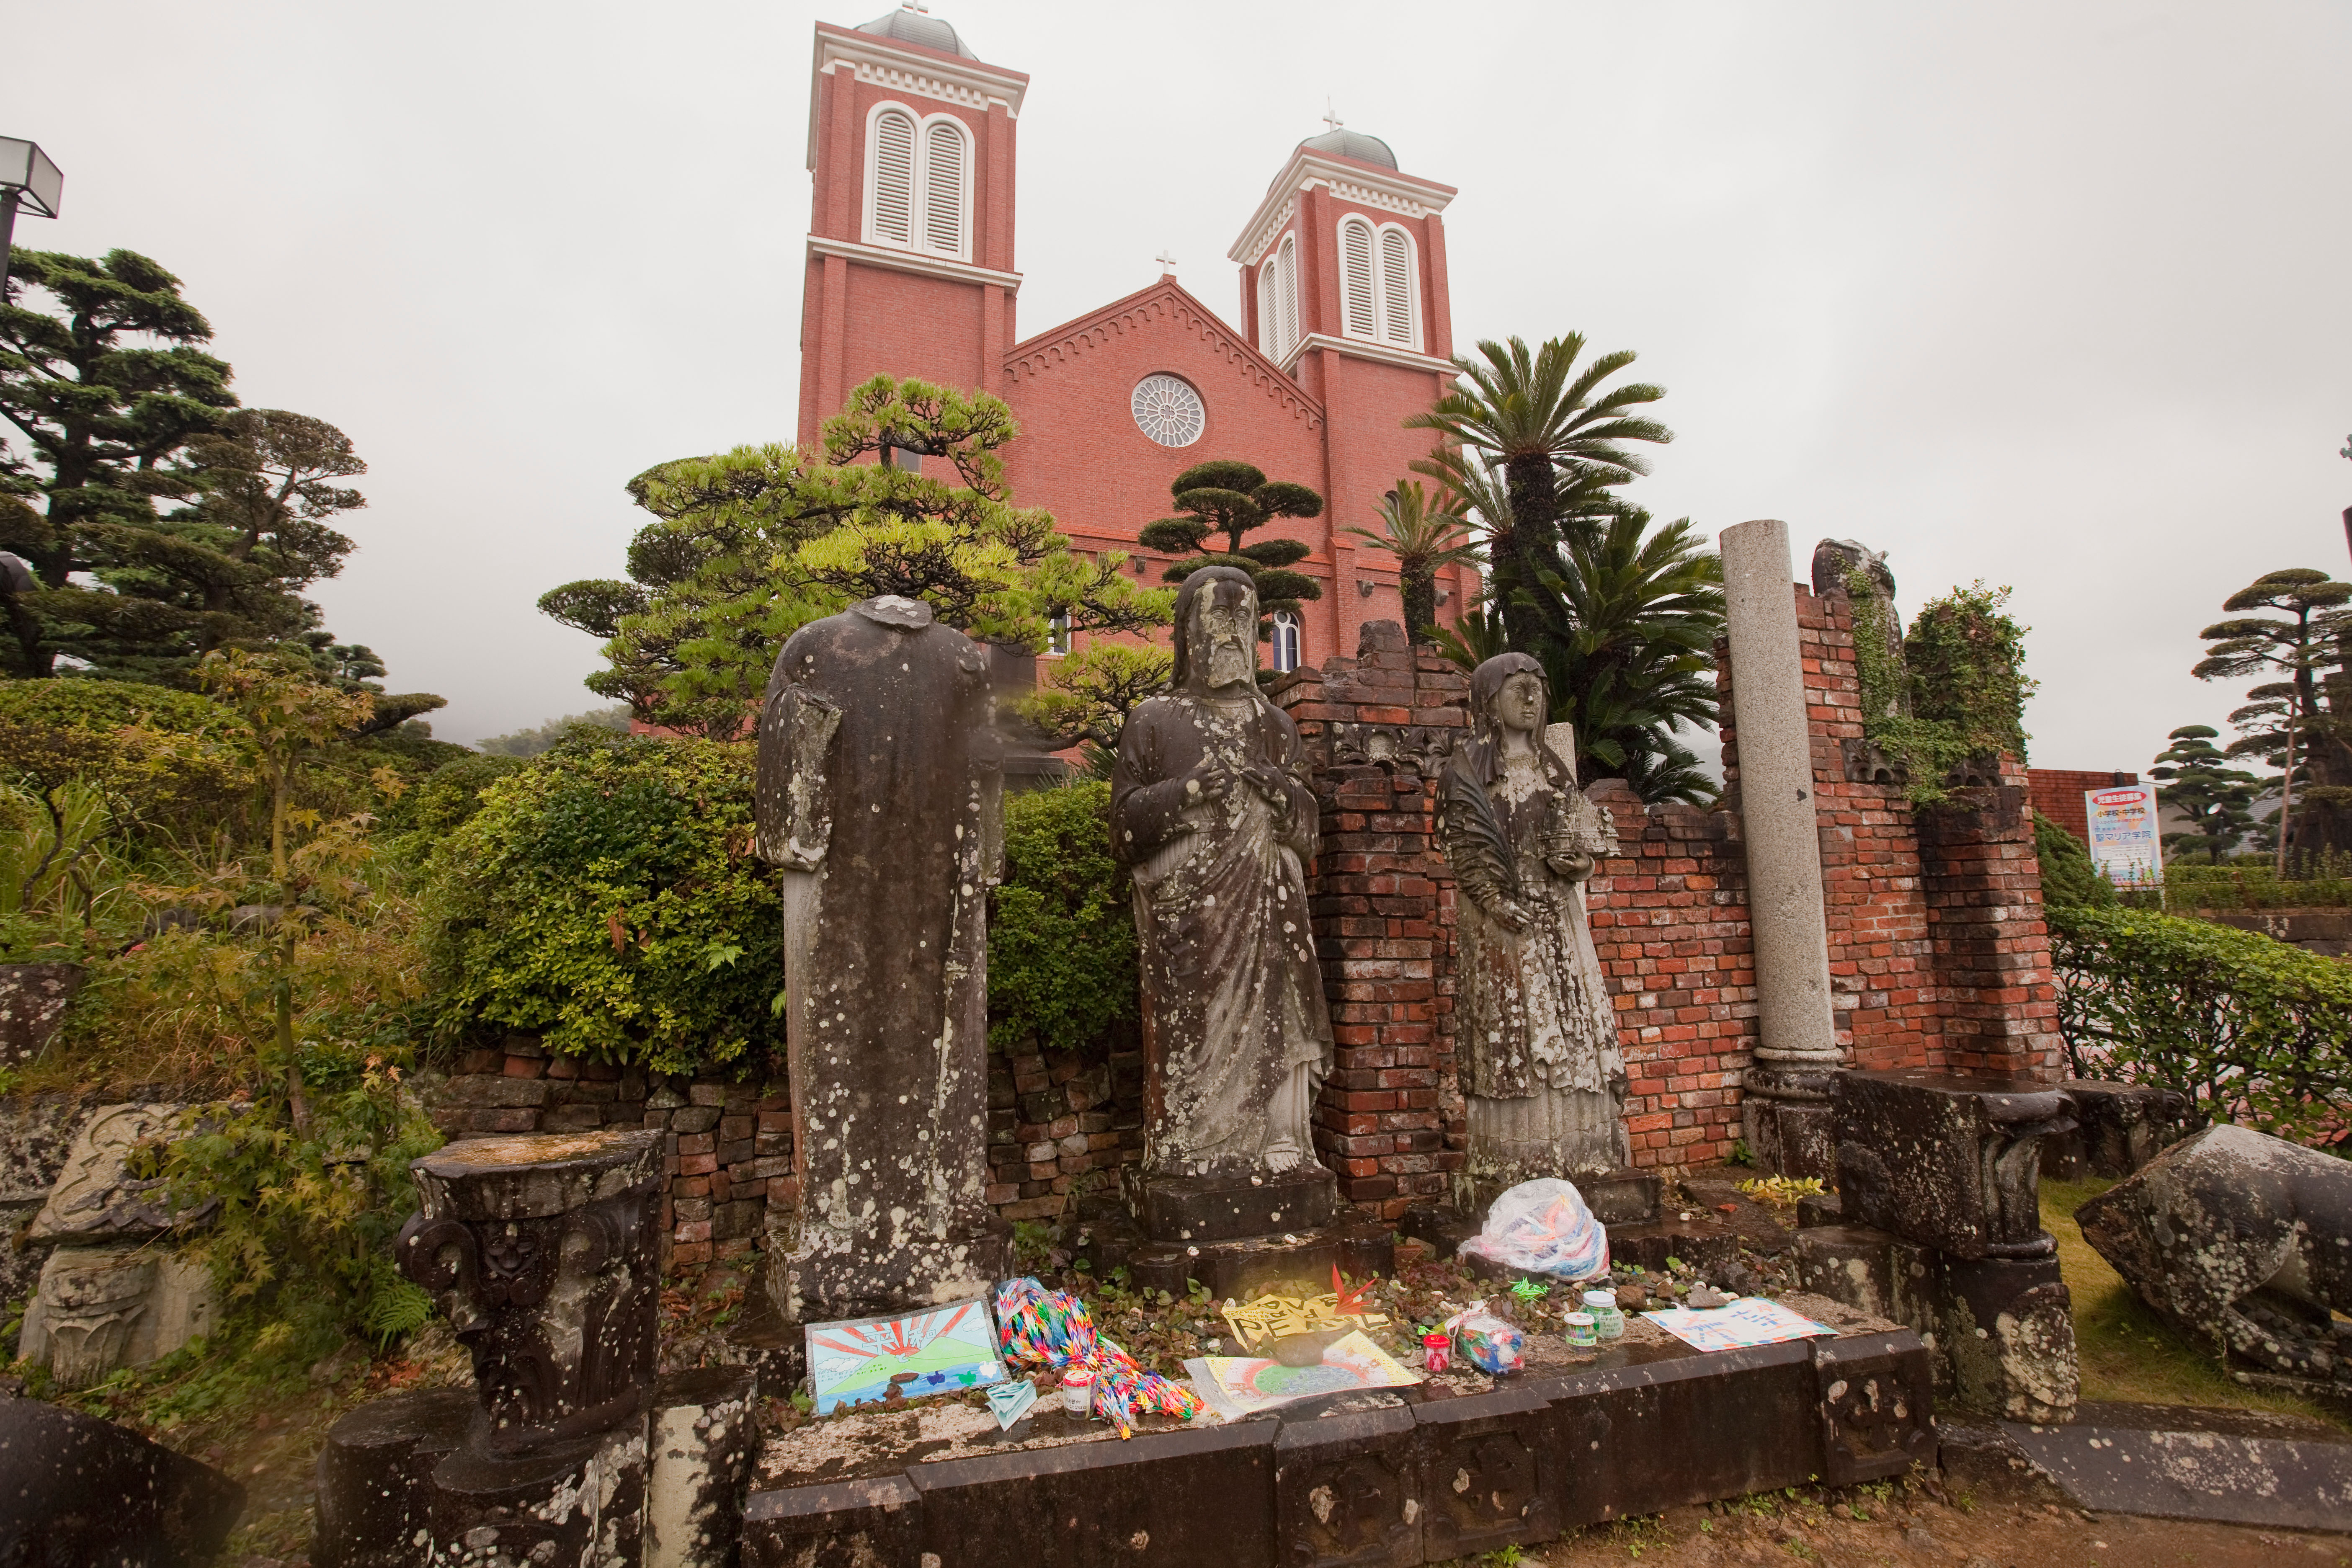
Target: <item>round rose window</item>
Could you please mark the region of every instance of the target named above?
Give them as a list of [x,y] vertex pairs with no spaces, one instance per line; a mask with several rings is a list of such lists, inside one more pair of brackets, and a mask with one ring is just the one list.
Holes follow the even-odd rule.
[[1183,380],[1163,373],[1145,377],[1132,392],[1131,409],[1137,426],[1151,440],[1165,447],[1181,447],[1191,445],[1202,436],[1205,424],[1205,411],[1198,393]]

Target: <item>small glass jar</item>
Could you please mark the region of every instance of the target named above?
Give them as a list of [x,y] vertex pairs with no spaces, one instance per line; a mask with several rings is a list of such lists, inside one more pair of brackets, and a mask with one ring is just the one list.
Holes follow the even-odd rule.
[[1571,1347],[1589,1349],[1598,1343],[1594,1315],[1588,1311],[1580,1310],[1568,1313],[1565,1318],[1565,1342]]
[[1451,1357],[1451,1337],[1445,1331],[1434,1331],[1423,1336],[1424,1370],[1431,1373],[1444,1372],[1449,1368]]
[[1089,1413],[1093,1391],[1094,1373],[1083,1367],[1067,1370],[1059,1382],[1064,1409],[1070,1414],[1085,1415]]
[[1622,1337],[1625,1331],[1625,1320],[1612,1292],[1606,1290],[1591,1290],[1582,1293],[1583,1310],[1591,1316],[1598,1338],[1605,1340]]

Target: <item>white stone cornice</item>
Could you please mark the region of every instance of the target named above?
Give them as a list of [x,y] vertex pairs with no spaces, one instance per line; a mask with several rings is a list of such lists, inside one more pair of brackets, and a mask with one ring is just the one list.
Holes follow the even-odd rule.
[[810,103],[808,168],[814,170],[819,97],[815,79],[845,68],[860,81],[880,85],[893,91],[927,98],[984,112],[994,103],[1003,103],[1009,118],[1017,119],[1029,79],[1026,75],[929,50],[907,47],[887,37],[817,25]]
[[1229,253],[1229,260],[1255,266],[1289,219],[1297,194],[1318,184],[1329,188],[1338,198],[1361,205],[1418,218],[1444,212],[1456,193],[1454,187],[1354,161],[1330,158],[1301,145],[1286,163]]
[[1011,293],[1017,292],[1024,275],[985,268],[926,253],[880,247],[824,237],[810,236],[807,242],[810,255],[838,256],[863,264],[965,282],[997,285]]
[[1285,373],[1294,376],[1300,359],[1307,351],[1320,349],[1412,369],[1451,375],[1459,374],[1458,368],[1447,360],[1378,342],[1312,332],[1305,336],[1281,365]]

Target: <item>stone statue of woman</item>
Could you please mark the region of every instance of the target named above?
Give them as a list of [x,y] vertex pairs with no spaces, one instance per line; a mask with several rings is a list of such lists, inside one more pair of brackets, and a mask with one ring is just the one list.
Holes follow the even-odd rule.
[[1458,882],[1456,1055],[1468,1108],[1468,1149],[1460,1183],[1465,1199],[1538,1176],[1573,1178],[1623,1167],[1631,1155],[1623,1117],[1626,1079],[1614,1016],[1590,931],[1582,889],[1599,856],[1615,847],[1612,820],[1577,789],[1570,726],[1546,726],[1550,700],[1540,665],[1528,654],[1507,653],[1484,661],[1472,675],[1473,729],[1449,765],[1441,801],[1443,849]]

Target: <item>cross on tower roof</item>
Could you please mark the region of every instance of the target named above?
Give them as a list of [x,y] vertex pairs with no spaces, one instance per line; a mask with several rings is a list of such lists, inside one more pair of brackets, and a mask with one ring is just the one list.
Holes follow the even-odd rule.
[[901,9],[913,11],[928,15],[929,8],[924,0],[901,0]]
[[1323,119],[1331,131],[1336,132],[1343,127],[1344,122],[1333,110],[1331,101],[1327,96],[1327,111]]
[[1174,272],[1178,263],[1172,253],[1172,247],[1163,246],[1161,252],[1153,258],[1162,265],[1171,276]]

